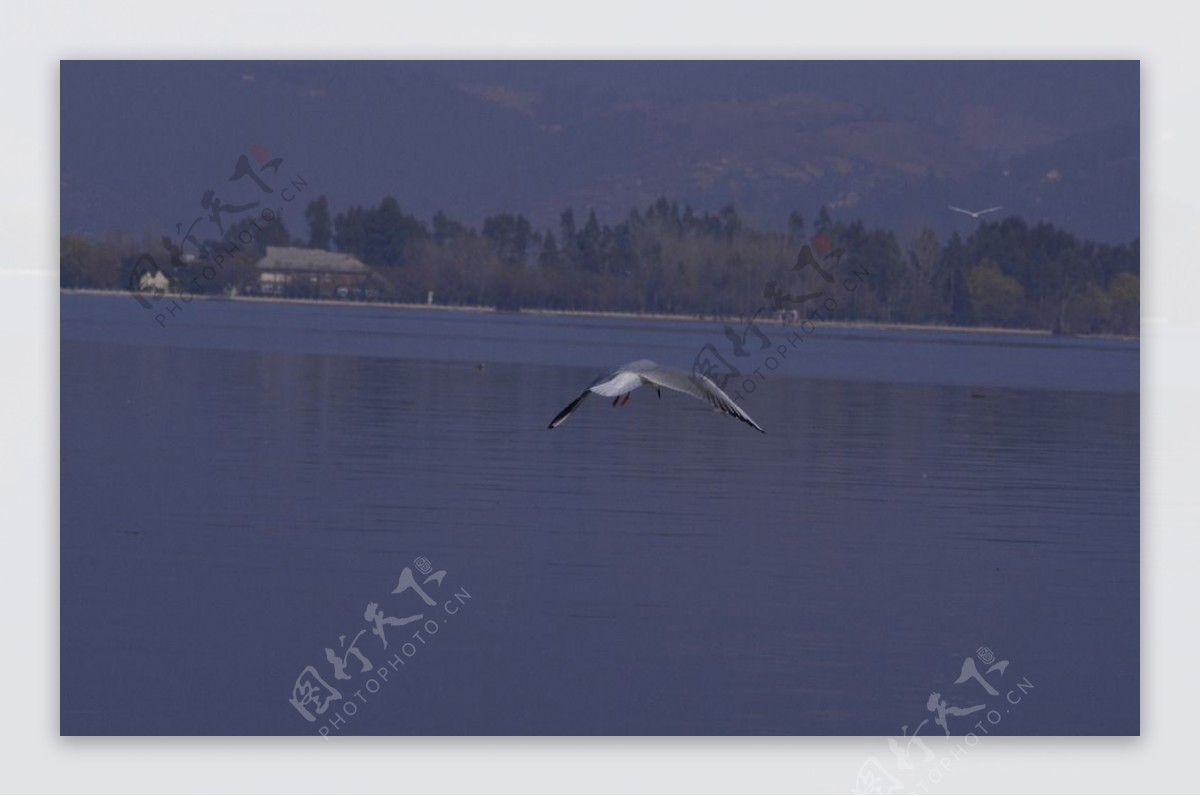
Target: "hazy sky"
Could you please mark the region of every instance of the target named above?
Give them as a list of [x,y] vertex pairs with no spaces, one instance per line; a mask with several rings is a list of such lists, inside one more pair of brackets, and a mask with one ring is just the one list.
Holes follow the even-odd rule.
[[[944,205],[981,206],[1003,203],[1009,212],[1103,240],[1127,240],[1138,234],[1139,63],[1135,62],[62,62],[61,82],[62,231],[99,235],[115,230],[160,233],[205,213],[200,200],[210,188],[224,202],[254,201],[249,181],[229,182],[238,157],[254,152],[284,159],[278,175],[302,175],[310,191],[295,204],[325,193],[335,211],[396,195],[403,209],[427,219],[439,209],[474,225],[493,212],[522,212],[540,226],[555,224],[562,207],[594,208],[608,222],[662,194],[708,211],[732,202],[752,220],[779,229],[792,208],[811,218],[824,203],[840,213],[909,233],[926,224],[943,233],[970,230],[969,220],[948,216]],[[284,215],[293,234],[306,236],[301,207]]]

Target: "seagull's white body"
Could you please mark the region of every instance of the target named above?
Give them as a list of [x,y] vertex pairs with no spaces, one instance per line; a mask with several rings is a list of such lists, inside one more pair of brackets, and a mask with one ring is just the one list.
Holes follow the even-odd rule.
[[623,403],[628,401],[628,394],[642,385],[654,386],[661,399],[661,387],[682,392],[707,402],[716,410],[726,413],[746,423],[761,432],[766,432],[739,407],[714,383],[704,375],[662,366],[649,360],[637,360],[621,367],[597,379],[552,420],[547,428],[553,429],[563,423],[578,407],[587,396],[592,393],[613,399],[613,406],[624,396]]
[[977,219],[984,214],[997,211],[1002,209],[1002,206],[993,207],[977,211],[973,211],[953,206],[948,206],[951,210],[966,214],[975,219]]

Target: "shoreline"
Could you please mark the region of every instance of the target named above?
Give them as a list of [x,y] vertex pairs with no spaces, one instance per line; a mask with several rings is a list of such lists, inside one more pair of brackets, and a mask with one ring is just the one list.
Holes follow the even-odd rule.
[[[614,311],[562,310],[534,308],[514,310],[499,310],[491,306],[438,304],[268,297],[264,296],[237,296],[194,294],[194,300],[211,301],[250,302],[269,304],[292,304],[339,307],[368,307],[382,309],[440,311],[471,313],[521,314],[534,316],[637,320],[701,323],[727,323],[743,319],[736,317]],[[1051,330],[1020,328],[926,324],[888,323],[873,321],[853,321],[821,320],[819,326],[823,328],[875,331],[928,332],[1022,336],[1027,337],[1053,337]],[[89,295],[119,298],[132,295],[128,291],[87,288],[78,289],[60,288],[60,295]],[[1098,334],[1067,336],[1080,339],[1140,341],[1140,336]],[[783,327],[798,326],[778,318],[765,316],[758,319],[758,323]]]

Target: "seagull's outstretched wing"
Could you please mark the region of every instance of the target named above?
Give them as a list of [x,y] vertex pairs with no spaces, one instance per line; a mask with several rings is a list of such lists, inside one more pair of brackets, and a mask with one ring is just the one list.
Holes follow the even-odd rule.
[[591,392],[590,389],[585,390],[562,410],[557,415],[550,423],[548,428],[553,429],[557,427],[571,415]]
[[[765,434],[764,430],[723,391],[717,385],[704,375],[661,366],[647,362],[648,367],[643,367],[637,371],[642,379],[651,384],[685,393],[707,402],[717,409],[738,419]],[[640,364],[640,362],[627,367]]]
[[997,211],[1002,209],[1002,206],[998,206],[978,211],[975,215],[977,216],[988,213]]
[[975,217],[975,215],[972,211],[957,207],[953,206],[949,206],[947,207],[953,211],[963,213],[970,216]]
[[628,370],[628,366],[597,378],[593,383],[559,413],[550,423],[548,428],[553,429],[566,420],[580,405],[589,394],[594,393],[607,397],[617,397],[630,392],[643,384],[641,378],[635,373]]

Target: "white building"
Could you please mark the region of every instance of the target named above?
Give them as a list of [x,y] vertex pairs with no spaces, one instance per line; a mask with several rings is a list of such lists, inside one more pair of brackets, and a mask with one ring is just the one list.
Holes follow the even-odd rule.
[[156,271],[152,277],[149,273],[143,273],[139,281],[139,289],[144,292],[164,293],[169,286],[169,281],[165,275],[160,271]]

